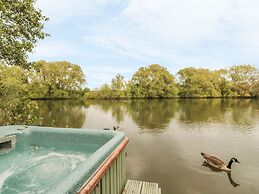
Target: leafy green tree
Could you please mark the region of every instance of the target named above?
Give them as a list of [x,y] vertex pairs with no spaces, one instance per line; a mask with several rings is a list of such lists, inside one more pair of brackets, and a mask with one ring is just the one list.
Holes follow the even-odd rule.
[[251,95],[253,97],[257,97],[258,99],[259,95],[259,77],[257,77],[257,81],[253,82],[252,86],[252,90]]
[[85,82],[84,75],[80,66],[64,61],[56,62],[52,62],[40,61],[35,63],[31,70],[30,81],[30,87],[31,91],[30,93],[30,97],[35,98],[65,98],[78,97],[83,93],[82,86]]
[[24,97],[10,97],[9,95],[7,99],[7,97],[3,97],[1,98],[0,109],[0,125],[10,125],[14,124],[29,125],[41,125],[41,118],[38,113],[39,109],[37,102],[29,100]]
[[35,0],[0,0],[0,62],[6,63],[10,65],[18,65],[24,67],[28,67],[27,58],[27,53],[32,51],[36,44],[39,39],[43,39],[48,35],[42,31],[44,26],[44,22],[48,20],[48,18],[44,16],[40,10],[35,7]]
[[221,76],[223,72],[219,71],[211,71],[207,69],[198,68],[198,69],[191,67],[187,68],[185,68],[181,70],[177,73],[179,80],[179,96],[184,97],[219,97],[221,96],[221,92],[220,85],[222,82],[223,77]]
[[0,65],[0,97],[23,97],[27,96],[28,88],[27,70],[25,70],[18,66],[14,66]]
[[125,84],[124,77],[122,75],[118,74],[117,74],[115,78],[112,79],[111,84],[112,96],[116,98],[120,98],[124,97],[124,91],[126,83]]
[[106,99],[111,98],[111,88],[108,84],[104,84],[104,86],[103,84],[99,90],[98,97],[99,98]]
[[223,69],[218,71],[215,71],[219,73],[219,87],[221,91],[221,97],[231,97],[235,96],[235,95],[232,90],[233,86],[233,84],[228,77],[229,77],[227,70]]
[[131,91],[132,97],[139,98],[153,98],[172,97],[177,96],[178,90],[176,85],[174,76],[171,74],[169,72],[166,68],[161,66],[157,64],[154,64],[147,67],[141,67],[133,76],[129,84],[130,84]]
[[109,84],[105,84],[103,85],[98,89],[94,91],[85,91],[85,97],[91,99],[97,98],[104,99],[114,99],[129,98],[130,96],[130,90],[128,85],[124,79],[124,78],[122,75],[118,74],[112,79],[110,86]]
[[258,71],[254,66],[248,65],[239,65],[237,66],[232,66],[228,71],[229,76],[231,80],[233,86],[232,89],[233,93],[234,93],[238,96],[247,97],[253,95],[254,91],[253,90],[253,87],[255,91],[256,87],[256,83],[259,81],[258,79],[258,75],[259,75]]
[[130,96],[129,89],[127,85],[126,81],[125,81],[123,76],[119,74],[117,74],[115,78],[112,79],[111,84],[111,91],[112,89],[111,96],[113,98],[129,98]]
[[84,96],[86,97],[84,98],[91,99],[111,99],[112,97],[112,92],[111,88],[109,84],[105,84],[103,85],[99,88],[93,91],[87,91]]

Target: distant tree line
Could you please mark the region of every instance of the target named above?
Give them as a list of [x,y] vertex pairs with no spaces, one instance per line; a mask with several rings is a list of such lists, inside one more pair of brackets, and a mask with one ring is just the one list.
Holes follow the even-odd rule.
[[19,66],[9,66],[4,64],[0,64],[0,97],[4,97],[45,98],[77,98],[83,95],[83,91],[82,86],[85,82],[84,75],[80,66],[65,61],[57,62],[53,62],[39,61],[34,63],[28,68],[23,68]]
[[259,97],[259,72],[257,68],[251,65],[236,65],[228,69],[212,70],[207,69],[190,67],[182,69],[174,76],[164,67],[157,64],[154,64],[147,67],[142,67],[134,74],[130,80],[126,82],[123,76],[119,74],[114,78],[112,79],[111,84],[105,84],[96,90],[94,91],[87,91],[85,95],[86,98],[114,99],[125,98],[163,98],[180,97],[184,98],[207,97]]

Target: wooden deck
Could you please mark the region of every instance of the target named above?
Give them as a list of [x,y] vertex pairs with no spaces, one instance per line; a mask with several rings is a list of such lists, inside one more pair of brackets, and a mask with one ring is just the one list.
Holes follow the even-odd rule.
[[128,180],[124,189],[122,193],[123,194],[161,194],[161,188],[159,188],[157,183],[146,182],[133,180]]

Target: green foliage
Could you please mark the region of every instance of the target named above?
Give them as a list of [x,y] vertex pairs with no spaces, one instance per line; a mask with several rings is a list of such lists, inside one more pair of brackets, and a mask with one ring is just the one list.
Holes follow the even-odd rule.
[[112,85],[106,84],[102,85],[100,88],[95,91],[86,91],[85,96],[87,98],[92,99],[96,98],[103,99],[114,99],[129,98],[130,96],[130,90],[128,85],[125,80],[124,82],[124,78],[122,75],[118,74],[112,79],[111,84]]
[[259,77],[257,77],[257,81],[256,81],[252,84],[252,88],[251,95],[253,97],[257,97],[258,99],[259,95]]
[[82,86],[85,82],[84,75],[80,66],[64,61],[58,62],[50,62],[40,61],[35,63],[31,69],[30,74],[30,92],[29,97],[34,98],[68,98],[79,97],[83,93]]
[[220,97],[221,95],[221,91],[220,87],[223,81],[224,82],[225,81],[223,75],[222,77],[223,72],[221,71],[211,71],[207,69],[200,69],[202,68],[197,69],[192,67],[188,68],[186,68],[179,71],[177,74],[179,78],[179,96],[184,97]]
[[66,62],[49,62],[41,61],[36,63],[29,69],[24,69],[18,66],[14,66],[0,65],[0,97],[16,97],[39,98],[77,98],[82,96],[84,92],[83,91],[82,86],[85,82],[85,78],[80,66],[76,65]]
[[259,77],[258,70],[254,66],[248,65],[240,65],[232,67],[228,70],[211,71],[207,69],[196,69],[191,67],[183,69],[178,72],[179,81],[178,85],[180,90],[179,95],[181,97],[254,97],[258,96],[258,87]]
[[113,98],[124,98],[125,96],[126,82],[124,81],[124,77],[122,75],[118,74],[117,74],[115,78],[112,79],[111,84],[111,88],[112,92],[111,94]]
[[36,102],[34,101],[29,100],[23,97],[15,98],[11,97],[13,98],[7,97],[9,98],[1,98],[0,109],[0,125],[10,125],[14,124],[29,125],[40,125],[41,123],[41,118],[38,114],[39,108]]
[[28,92],[28,88],[27,71],[18,66],[13,66],[9,67],[5,65],[0,65],[0,97],[8,97],[6,96],[13,97],[19,97],[26,96]]
[[111,85],[105,84],[102,87],[95,91],[87,91],[85,95],[88,98],[118,99],[123,98],[167,98],[179,96],[180,97],[222,97],[259,97],[259,75],[258,71],[254,66],[248,65],[244,65],[234,66],[229,69],[212,70],[192,67],[181,69],[177,74],[177,86],[176,84],[174,76],[169,73],[167,69],[159,65],[155,64],[148,67],[141,67],[133,76],[129,82],[124,82],[124,77],[119,74],[111,80]]
[[176,86],[175,79],[173,75],[169,73],[167,69],[157,64],[153,64],[155,65],[151,65],[148,67],[141,67],[133,76],[129,84],[130,84],[130,88],[131,94],[133,98],[155,98],[168,97],[172,97],[177,96],[178,90]]
[[99,98],[103,98],[106,99],[111,97],[111,87],[107,84],[103,84],[105,85],[102,85],[99,91]]
[[125,81],[123,76],[119,74],[117,74],[115,78],[112,79],[111,84],[111,91],[112,89],[111,94],[112,98],[117,98],[115,99],[124,98],[130,98],[131,96],[130,89],[130,85]]
[[36,44],[39,39],[43,39],[48,35],[42,31],[44,26],[44,22],[49,19],[42,15],[41,11],[35,7],[35,0],[0,0],[0,62],[2,62],[11,65],[16,65],[24,67],[28,67],[27,58],[27,53],[32,51]]
[[238,96],[246,97],[253,96],[257,96],[258,94],[259,93],[255,91],[258,90],[258,84],[259,78],[258,80],[259,73],[257,69],[253,66],[249,65],[240,65],[238,66],[234,66],[229,69],[228,72],[229,75],[232,83],[233,84],[232,89],[233,93],[235,93],[237,97]]
[[87,91],[85,94],[85,98],[92,99],[108,99],[112,98],[111,95],[111,87],[107,84],[102,85],[99,89],[98,89],[95,91]]

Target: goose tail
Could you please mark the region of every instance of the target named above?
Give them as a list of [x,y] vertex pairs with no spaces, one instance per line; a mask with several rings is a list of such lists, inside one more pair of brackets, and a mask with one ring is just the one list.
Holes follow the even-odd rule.
[[201,151],[201,155],[204,156],[206,154],[202,152]]

